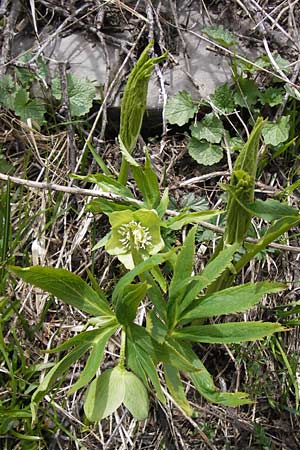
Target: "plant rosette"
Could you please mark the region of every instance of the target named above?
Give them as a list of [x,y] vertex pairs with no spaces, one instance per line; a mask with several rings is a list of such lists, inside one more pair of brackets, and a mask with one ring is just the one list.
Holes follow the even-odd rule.
[[[109,220],[112,227],[111,232],[111,236],[105,246],[106,251],[110,254],[118,257],[119,261],[129,270],[133,269],[137,263],[148,258],[149,256],[157,253],[164,248],[164,242],[161,237],[160,230],[161,221],[155,210],[141,209],[137,211],[128,210],[115,212],[109,214]],[[137,257],[140,261],[134,261]]]

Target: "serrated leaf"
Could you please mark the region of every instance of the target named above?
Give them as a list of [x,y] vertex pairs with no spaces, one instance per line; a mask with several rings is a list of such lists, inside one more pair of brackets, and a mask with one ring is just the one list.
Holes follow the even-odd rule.
[[165,109],[165,116],[170,124],[176,124],[182,126],[187,123],[192,119],[197,111],[198,107],[193,101],[191,94],[185,91],[179,91],[176,95],[168,99]]
[[[93,104],[93,101],[96,96],[96,89],[92,82],[86,79],[82,79],[70,74],[67,74],[67,91],[69,99],[70,105],[70,110],[71,116],[75,117],[79,117],[84,115],[89,112]],[[62,96],[61,85],[61,81],[57,76],[52,83],[52,94],[57,100],[61,100]]]
[[224,47],[228,48],[234,45],[235,43],[235,38],[233,34],[228,30],[224,29],[224,27],[220,25],[213,25],[215,26],[206,27],[202,29],[202,32],[206,35],[214,40]]
[[182,314],[181,319],[184,320],[194,320],[227,314],[231,314],[245,311],[249,309],[260,301],[264,295],[271,293],[276,293],[281,291],[285,288],[284,284],[264,282],[259,283],[248,283],[243,285],[231,287],[214,293],[203,298],[197,299],[186,312]]
[[220,143],[222,139],[224,132],[225,131],[221,120],[212,113],[205,116],[202,120],[195,125],[191,125],[190,129],[192,137],[193,137],[199,140],[203,139],[211,143]]
[[125,395],[125,384],[124,369],[120,369],[118,366],[112,369],[109,369],[104,372],[91,383],[87,392],[84,404],[84,411],[88,420],[94,422],[99,421],[111,415],[123,402]]
[[29,118],[35,121],[39,124],[42,124],[44,120],[44,115],[46,111],[44,105],[41,100],[36,98],[30,99],[29,94],[25,89],[21,88],[17,92],[14,99],[13,109],[16,115],[20,116],[21,120],[25,122]]
[[234,100],[236,104],[242,107],[249,107],[253,105],[257,102],[259,96],[259,92],[258,88],[256,84],[253,80],[245,78],[239,78],[238,80],[238,84],[236,88],[236,91],[234,95]]
[[230,86],[228,83],[224,83],[224,84],[216,88],[214,92],[210,97],[215,107],[217,107],[221,112],[225,113],[229,113],[233,112],[235,108],[235,104],[233,98],[233,94]]
[[282,104],[283,100],[283,96],[284,92],[282,88],[280,88],[268,87],[266,90],[260,93],[260,100],[263,105],[267,104],[271,106],[271,107]]
[[175,401],[185,412],[188,416],[192,416],[193,411],[187,399],[180,377],[179,371],[173,367],[168,365],[164,365],[164,371],[166,383],[169,391],[171,395]]
[[173,336],[175,339],[214,344],[222,344],[239,343],[249,341],[261,340],[265,337],[270,336],[277,332],[285,331],[286,329],[281,324],[268,322],[257,321],[255,322],[237,322],[207,325],[192,326],[186,327],[181,330],[174,333]]
[[289,137],[290,123],[290,116],[282,116],[276,123],[268,122],[263,126],[262,133],[263,137],[266,144],[270,144],[276,146],[281,143],[286,141]]
[[10,271],[27,282],[46,291],[60,299],[66,303],[75,307],[94,316],[113,316],[113,314],[109,307],[108,303],[103,300],[89,285],[78,276],[64,269],[37,266],[24,268],[10,266]]
[[264,201],[259,199],[258,199],[252,204],[248,204],[247,207],[249,209],[253,212],[253,215],[260,217],[267,221],[272,221],[281,219],[282,217],[291,216],[295,217],[299,215],[299,210],[277,200],[272,199],[268,199]]
[[124,404],[128,409],[132,415],[136,420],[144,420],[147,418],[149,409],[149,401],[147,391],[143,383],[135,374],[131,372],[125,371],[124,373],[125,387],[125,391]]
[[192,136],[188,143],[188,151],[191,157],[199,163],[206,166],[210,166],[217,163],[222,159],[223,155],[223,151],[221,147],[210,143],[205,141],[200,141]]

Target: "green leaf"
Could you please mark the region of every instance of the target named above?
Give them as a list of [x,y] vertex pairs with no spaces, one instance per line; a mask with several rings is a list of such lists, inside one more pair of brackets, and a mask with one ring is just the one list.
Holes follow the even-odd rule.
[[150,209],[155,208],[159,205],[160,199],[160,193],[158,179],[155,173],[152,168],[151,161],[147,150],[146,155],[145,166],[143,170],[140,166],[133,166],[132,169],[133,176],[136,182],[137,186],[139,190],[142,194],[143,198],[146,208]]
[[272,221],[280,219],[287,216],[293,216],[295,217],[299,215],[299,210],[288,205],[289,204],[278,202],[280,201],[272,199],[262,200],[258,199],[252,204],[248,204],[247,207],[249,209],[253,212],[253,215],[260,217],[267,221]]
[[83,344],[79,345],[69,353],[54,366],[47,374],[34,393],[31,400],[31,406],[33,422],[36,420],[36,408],[38,404],[44,396],[51,388],[59,377],[66,373],[67,371],[74,362],[80,358],[83,354],[87,352],[90,347],[90,344]]
[[224,114],[233,112],[235,108],[235,104],[233,98],[233,94],[230,86],[228,83],[224,83],[224,84],[216,88],[214,92],[210,97],[215,107],[217,107],[221,112],[226,113]]
[[225,131],[221,120],[217,117],[216,117],[214,113],[210,113],[205,116],[203,120],[199,122],[198,121],[196,125],[192,124],[190,128],[192,136],[193,137],[199,140],[205,139],[207,141],[211,143],[220,143],[222,139],[223,135]]
[[149,378],[156,392],[157,397],[164,405],[165,401],[165,398],[161,388],[160,382],[153,358],[156,359],[156,356],[152,339],[143,327],[133,326],[128,330],[127,339],[127,363],[129,368],[142,380],[146,386]]
[[257,102],[260,93],[256,84],[253,80],[245,78],[239,78],[238,80],[238,84],[236,88],[236,91],[234,95],[234,100],[236,104],[242,107],[246,107],[247,108],[253,105]]
[[185,213],[181,213],[178,215],[167,220],[167,221],[163,222],[163,226],[172,230],[177,230],[181,229],[184,225],[190,224],[201,223],[201,221],[205,221],[210,219],[215,216],[219,215],[223,213],[223,211],[213,210],[206,210],[204,211],[198,211],[190,213],[189,212]]
[[126,387],[125,384],[124,370],[117,366],[113,369],[109,369],[104,372],[90,384],[89,388],[86,395],[84,405],[84,411],[88,420],[94,422],[99,421],[109,416],[122,404],[124,400]]
[[[114,201],[103,198],[97,198],[92,200],[86,205],[85,210],[85,211],[89,211],[93,213],[94,214],[104,213],[108,215],[109,214],[117,211],[121,211],[128,210],[129,206],[129,204],[123,204],[114,202]],[[93,250],[97,249],[94,246]],[[109,238],[108,234],[106,238]],[[102,245],[104,246],[106,242]]]
[[149,409],[149,401],[147,391],[143,383],[133,372],[124,371],[125,385],[125,391],[124,404],[128,409],[132,415],[136,420],[144,420],[147,418]]
[[146,329],[153,339],[162,344],[164,341],[168,331],[166,327],[162,322],[156,315],[154,310],[152,310],[147,314],[146,323]]
[[71,387],[69,391],[69,396],[75,392],[89,383],[96,374],[97,371],[100,367],[101,362],[103,358],[105,347],[108,340],[116,330],[117,326],[102,329],[96,337],[93,342],[93,347],[91,352],[86,362],[85,366],[78,379],[76,383]]
[[[67,91],[69,99],[70,105],[70,112],[72,117],[80,117],[84,115],[89,112],[93,104],[93,100],[95,99],[96,95],[96,89],[92,82],[86,79],[82,79],[68,73],[66,79],[67,77]],[[60,78],[56,77],[52,82],[52,93],[54,97],[58,100],[62,100],[61,83]]]
[[218,324],[208,325],[203,325],[186,327],[172,334],[175,339],[189,340],[187,341],[215,344],[222,344],[239,343],[249,341],[260,340],[277,332],[285,331],[287,329],[277,323],[257,321],[258,322],[238,322]]
[[189,357],[179,344],[175,338],[171,337],[166,339],[163,344],[157,344],[155,348],[158,360],[163,362],[165,364],[170,365],[176,368],[181,371],[188,372],[198,371],[199,367],[191,361]]
[[193,411],[187,399],[180,377],[179,371],[173,367],[166,364],[164,367],[164,371],[166,383],[169,391],[171,395],[180,408],[181,407],[188,416],[192,415]]
[[243,285],[231,287],[212,294],[203,298],[196,300],[189,310],[184,312],[180,319],[187,319],[192,320],[211,317],[226,314],[231,314],[246,311],[260,301],[264,295],[271,293],[276,293],[286,288],[283,284],[266,282],[261,282],[259,283],[250,283]]
[[10,271],[27,282],[46,291],[60,299],[66,303],[94,316],[113,316],[113,314],[109,307],[108,303],[103,300],[91,287],[78,276],[64,269],[41,267],[37,266],[24,268],[20,268],[15,266],[11,266]]
[[287,216],[280,219],[274,222],[267,231],[261,239],[255,244],[247,244],[247,252],[235,265],[236,271],[240,271],[257,253],[265,249],[270,243],[275,241],[288,230],[297,225],[300,221],[300,215],[296,216]]
[[263,105],[267,104],[271,106],[271,107],[282,104],[283,100],[284,90],[281,88],[268,87],[266,90],[260,93],[260,101]]
[[228,30],[224,29],[224,27],[220,25],[213,25],[215,26],[211,26],[203,28],[202,31],[203,33],[217,42],[224,47],[228,48],[233,46],[235,43],[235,37],[233,33],[232,33]]
[[223,157],[223,150],[220,146],[214,145],[208,142],[204,141],[200,141],[194,137],[190,137],[188,143],[188,151],[190,156],[200,164],[207,166],[210,166],[219,162]]
[[80,181],[96,184],[100,188],[98,192],[112,193],[121,196],[129,198],[133,198],[132,192],[127,187],[120,183],[111,176],[109,176],[99,173],[94,174],[89,174],[84,176],[75,174],[71,174],[69,178],[75,179],[82,180]]
[[15,84],[11,75],[4,75],[0,80],[0,103],[4,108],[13,110],[14,108],[15,97],[16,91],[19,87]]
[[156,209],[157,212],[160,218],[163,217],[166,212],[167,209],[169,204],[169,191],[167,187],[164,191],[159,204]]
[[182,354],[183,352],[190,361],[198,370],[188,373],[195,387],[201,395],[209,401],[218,404],[225,406],[235,406],[252,403],[249,399],[247,394],[242,392],[228,393],[224,393],[219,391],[215,385],[212,378],[210,374],[205,367],[198,357],[193,351],[190,346],[184,343],[177,343],[178,348]]
[[137,309],[142,300],[145,298],[147,292],[148,286],[146,282],[142,282],[144,283],[131,284],[125,287],[122,294],[118,299],[116,306],[116,315],[119,323],[126,326],[133,322],[136,316]]
[[173,274],[169,288],[169,296],[167,305],[168,327],[172,328],[177,321],[178,307],[185,293],[186,287],[186,280],[190,278],[193,270],[195,247],[195,236],[197,229],[196,225],[188,234],[182,246],[181,250],[177,256]]
[[37,99],[38,98],[32,99],[29,98],[29,93],[25,89],[21,88],[17,91],[14,101],[13,110],[15,111],[16,115],[20,116],[21,120],[25,122],[29,118],[35,121],[39,124],[42,124],[44,121],[44,115],[46,111],[44,105],[41,100]]
[[198,107],[193,101],[191,94],[185,91],[178,91],[176,95],[168,99],[165,109],[165,116],[170,124],[176,124],[182,126],[189,122],[189,120],[193,118],[198,109]]
[[239,244],[235,244],[224,248],[215,258],[208,262],[201,274],[196,276],[192,277],[185,296],[181,302],[179,308],[179,312],[182,313],[193,301],[200,292],[202,290],[210,286],[227,268],[231,266],[231,262],[234,254],[240,246]]
[[130,284],[136,277],[150,270],[157,265],[159,265],[166,261],[170,257],[173,252],[169,252],[165,253],[152,256],[138,265],[133,269],[122,277],[118,282],[115,287],[112,296],[112,301],[115,305],[118,300],[126,286]]
[[118,141],[119,139],[120,150],[124,159],[130,166],[135,167],[139,167],[139,165],[137,162],[131,155],[124,144],[122,140],[120,135],[119,134]]
[[281,143],[286,141],[289,137],[290,123],[290,116],[282,116],[276,123],[268,122],[263,126],[262,133],[263,137],[266,144],[270,144],[276,146]]

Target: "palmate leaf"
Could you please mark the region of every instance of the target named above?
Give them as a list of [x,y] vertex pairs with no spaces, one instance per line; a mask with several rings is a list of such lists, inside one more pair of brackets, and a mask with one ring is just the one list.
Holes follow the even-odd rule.
[[282,284],[274,282],[262,282],[258,283],[249,283],[242,285],[233,287],[219,291],[201,299],[195,300],[191,307],[181,315],[181,320],[194,320],[227,314],[231,314],[248,310],[250,308],[259,302],[265,294],[276,293],[286,288],[286,286]]
[[265,322],[259,321],[255,321],[253,322],[237,322],[207,325],[192,326],[186,327],[179,331],[172,333],[175,339],[214,344],[222,344],[239,343],[249,341],[260,340],[277,332],[286,331],[286,328],[278,323]]
[[111,310],[107,301],[102,298],[84,281],[78,276],[64,269],[37,266],[24,268],[14,266],[10,266],[10,271],[25,281],[38,287],[55,296],[66,303],[94,316],[99,316],[103,315],[108,316],[113,316],[113,312]]

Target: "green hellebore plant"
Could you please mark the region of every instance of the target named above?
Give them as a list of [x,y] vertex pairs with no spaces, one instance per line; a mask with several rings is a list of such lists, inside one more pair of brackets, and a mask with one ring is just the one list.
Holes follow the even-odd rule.
[[146,258],[157,253],[164,248],[164,242],[161,237],[160,230],[160,218],[155,210],[140,209],[136,211],[129,210],[114,212],[108,215],[111,226],[111,236],[104,247],[109,254],[117,256],[120,262],[129,270],[134,268],[137,263]]

